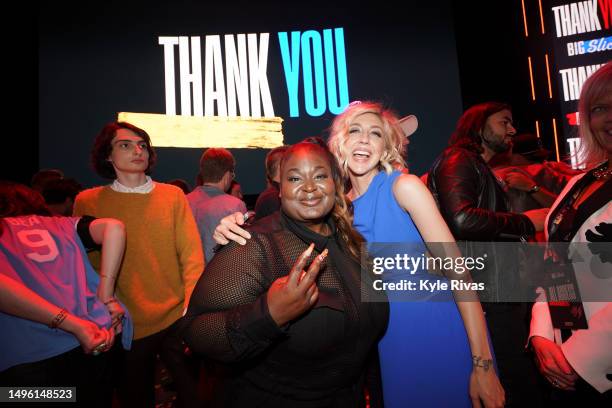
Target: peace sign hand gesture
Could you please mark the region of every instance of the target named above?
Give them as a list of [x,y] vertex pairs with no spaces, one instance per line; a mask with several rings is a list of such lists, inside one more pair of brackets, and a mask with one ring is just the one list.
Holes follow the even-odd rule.
[[314,248],[314,244],[311,244],[298,258],[288,275],[275,280],[267,291],[267,300],[269,312],[271,316],[279,327],[298,317],[308,310],[316,303],[318,296],[318,289],[315,282],[319,273],[321,264],[327,255],[328,250],[326,249],[312,261],[307,271],[304,271],[304,267]]

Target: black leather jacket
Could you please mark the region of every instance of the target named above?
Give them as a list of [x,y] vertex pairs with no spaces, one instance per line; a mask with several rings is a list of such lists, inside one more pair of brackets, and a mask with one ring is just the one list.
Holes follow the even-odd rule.
[[486,163],[478,153],[462,147],[450,146],[435,161],[428,177],[428,186],[435,198],[442,214],[456,240],[477,241],[501,241],[525,239],[535,233],[534,225],[527,216],[521,214],[509,213],[507,199],[502,187]]

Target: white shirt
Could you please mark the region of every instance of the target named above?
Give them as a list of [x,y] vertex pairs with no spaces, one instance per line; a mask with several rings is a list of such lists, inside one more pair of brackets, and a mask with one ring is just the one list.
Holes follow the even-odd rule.
[[[568,340],[560,345],[562,352],[569,363],[580,376],[601,393],[612,389],[612,381],[608,380],[606,375],[612,373],[612,302],[583,302],[584,309],[589,328],[585,330],[576,330]],[[553,329],[552,321],[547,303],[542,301],[546,299],[542,290],[539,297],[532,307],[532,316],[530,332],[530,338],[534,336],[541,336],[553,341],[560,343],[560,334],[558,329]],[[598,259],[593,259],[592,255],[581,253],[580,257],[584,262],[573,261],[576,271],[576,278],[581,294],[586,287],[592,291],[598,289],[606,293],[611,293],[612,279],[594,279],[592,273],[581,273],[580,265],[585,264],[587,272],[601,264]],[[586,230],[590,229],[602,222],[610,222],[612,218],[612,199],[607,204],[591,215],[581,226],[571,242],[587,242],[585,236]],[[566,186],[552,206],[545,223],[546,226],[553,209],[557,207],[563,198],[578,180],[585,175],[580,175],[573,178]],[[604,299],[605,295],[599,294],[595,299]],[[608,264],[602,267],[609,268]],[[578,251],[583,247],[577,247]]]
[[151,192],[155,188],[155,183],[150,176],[146,176],[146,182],[143,184],[134,188],[128,187],[122,184],[116,179],[114,181],[110,186],[111,189],[117,192],[146,194]]

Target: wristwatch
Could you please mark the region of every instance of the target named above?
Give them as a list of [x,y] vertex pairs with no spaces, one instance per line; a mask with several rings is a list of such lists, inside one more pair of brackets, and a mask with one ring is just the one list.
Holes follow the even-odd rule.
[[538,192],[541,189],[539,185],[535,184],[529,191],[528,189],[528,193],[531,194]]

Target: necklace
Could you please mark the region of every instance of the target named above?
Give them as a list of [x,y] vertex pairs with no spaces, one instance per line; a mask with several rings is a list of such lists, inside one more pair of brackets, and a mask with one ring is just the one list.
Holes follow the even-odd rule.
[[594,179],[600,180],[609,178],[612,174],[612,168],[608,167],[604,167],[593,171],[592,175],[596,178]]

